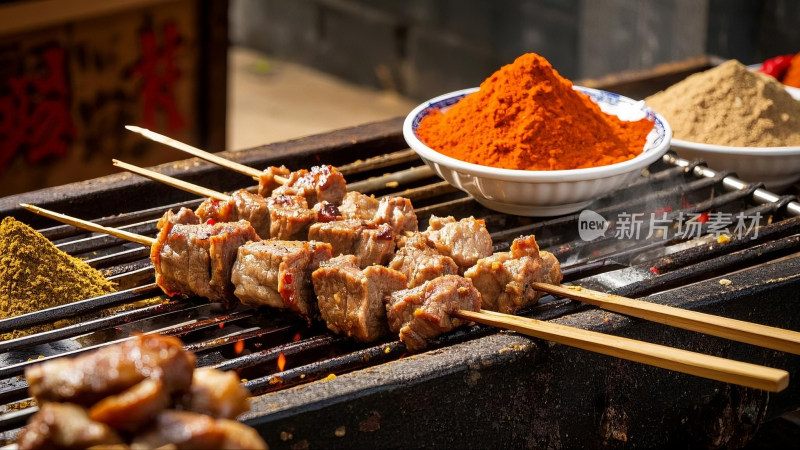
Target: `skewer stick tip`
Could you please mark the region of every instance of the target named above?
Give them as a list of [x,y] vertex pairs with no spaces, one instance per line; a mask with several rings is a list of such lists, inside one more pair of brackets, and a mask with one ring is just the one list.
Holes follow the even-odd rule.
[[145,130],[144,129],[140,127],[132,125],[125,125],[125,128],[130,131],[138,133],[140,133]]

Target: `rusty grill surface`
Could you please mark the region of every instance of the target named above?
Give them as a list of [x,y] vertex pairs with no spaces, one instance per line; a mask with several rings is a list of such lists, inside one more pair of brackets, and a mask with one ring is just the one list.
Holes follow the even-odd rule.
[[[0,333],[76,317],[78,323],[0,343],[0,404],[5,405],[0,430],[10,441],[37,407],[29,406],[24,369],[43,360],[80,353],[129,338],[134,333],[160,333],[179,337],[198,357],[198,365],[236,371],[256,398],[245,421],[259,429],[273,448],[455,445],[466,437],[479,446],[485,443],[564,446],[641,445],[690,442],[713,446],[709,436],[724,436],[725,445],[746,441],[766,417],[797,405],[796,381],[769,401],[766,394],[559,347],[478,324],[440,337],[426,354],[410,357],[401,343],[391,338],[375,344],[361,344],[329,332],[321,322],[310,325],[289,313],[241,306],[229,312],[200,298],[167,299],[156,286],[148,248],[46,221],[19,210],[16,203],[27,202],[153,237],[158,219],[168,208],[196,207],[202,200],[137,177],[123,174],[64,187],[0,199],[0,212],[33,224],[61,249],[107,272],[120,286],[116,293],[0,321]],[[229,155],[256,167],[282,163],[295,170],[321,162],[339,165],[353,190],[379,195],[394,194],[411,198],[424,229],[430,215],[483,218],[498,250],[503,252],[518,235],[535,234],[540,246],[559,257],[566,283],[792,329],[800,329],[796,316],[800,242],[800,206],[792,196],[775,196],[755,186],[740,186],[727,174],[668,155],[635,183],[596,201],[589,208],[610,221],[606,237],[588,242],[579,238],[579,214],[539,220],[491,212],[433,175],[401,141],[399,121],[391,121]],[[798,374],[798,358],[626,318],[548,295],[523,315],[779,367]],[[197,161],[190,160],[159,168],[164,172],[214,189],[227,190],[248,186],[252,180]],[[675,226],[704,212],[760,217],[760,227],[724,242],[716,238],[713,221],[699,221],[696,237],[679,236]],[[614,235],[634,213],[648,219],[653,212],[670,224],[652,235],[645,219],[638,238],[623,239]],[[712,417],[699,417],[698,405],[727,404],[725,420],[739,428],[709,430]],[[676,390],[674,398],[659,401],[650,389]],[[638,412],[662,416],[632,419]],[[572,425],[560,421],[562,416],[572,418]]]

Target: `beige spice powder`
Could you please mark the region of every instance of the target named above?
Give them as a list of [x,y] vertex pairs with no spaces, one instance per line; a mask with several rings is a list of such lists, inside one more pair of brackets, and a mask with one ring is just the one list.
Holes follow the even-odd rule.
[[673,138],[694,142],[728,146],[769,147],[800,146],[800,101],[795,100],[778,81],[765,75],[750,71],[737,60],[730,60],[714,68],[692,75],[667,89],[645,99],[646,104],[666,118],[673,130]]

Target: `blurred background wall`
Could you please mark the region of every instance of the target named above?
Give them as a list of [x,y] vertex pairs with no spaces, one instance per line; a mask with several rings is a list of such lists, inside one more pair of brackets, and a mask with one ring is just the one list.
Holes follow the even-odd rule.
[[545,55],[564,76],[578,81],[627,71],[648,70],[662,64],[710,54],[754,64],[774,55],[800,52],[800,1],[794,0],[67,0],[0,0],[0,180],[0,196],[78,181],[118,172],[110,163],[111,157],[146,166],[184,159],[184,155],[124,130],[126,124],[142,126],[207,150],[239,149],[403,115],[421,100],[453,90],[476,86],[496,69],[528,51]]
[[737,59],[749,65],[780,53],[794,53],[800,50],[800,2],[792,0],[368,0],[231,0],[231,38],[233,43],[313,67],[357,83],[394,90],[413,98],[422,99],[453,90],[476,85],[495,70],[525,52],[536,52],[546,57],[562,75],[572,79],[594,78],[621,71],[648,69],[660,64],[708,54]]

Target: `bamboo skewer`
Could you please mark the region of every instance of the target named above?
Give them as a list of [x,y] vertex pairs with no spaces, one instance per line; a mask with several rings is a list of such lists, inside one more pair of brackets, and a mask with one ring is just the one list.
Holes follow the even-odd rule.
[[21,207],[33,213],[71,225],[80,228],[87,230],[106,234],[147,246],[151,246],[156,243],[156,239],[141,235],[114,228],[108,227],[80,219],[65,215],[29,204],[21,203]]
[[[250,176],[255,180],[259,180],[262,172],[257,169],[232,161],[226,159],[171,138],[138,126],[126,125],[125,128],[129,130],[140,134],[149,139],[169,146],[181,151],[188,153],[212,163],[228,168],[240,173]],[[274,178],[279,184],[283,184],[287,181],[285,177],[275,176]]]
[[204,197],[209,197],[218,200],[227,201],[231,200],[231,196],[223,193],[188,182],[153,171],[133,165],[114,159],[112,159],[113,164],[116,166],[137,174],[176,188]]
[[[531,285],[537,290],[569,298],[599,307],[603,309],[680,328],[794,354],[800,354],[800,332],[762,325],[744,321],[633,299],[574,286],[555,285],[536,282]],[[198,195],[227,200],[231,196],[148,170],[114,160],[116,165],[147,177]]]
[[478,312],[468,311],[458,311],[452,315],[460,318],[514,331],[527,335],[602,354],[701,377],[773,392],[778,392],[788,387],[789,375],[786,371],[675,348],[557,324],[484,310]]
[[[255,181],[259,181],[262,174],[259,170],[221,157],[144,128],[130,125],[125,125],[126,129],[140,134],[149,139],[172,147],[207,161],[252,177]],[[407,183],[434,176],[435,172],[426,165],[422,165],[400,171],[359,181],[348,185],[348,190],[353,190],[361,192],[375,191],[389,187],[393,184]],[[275,175],[274,180],[281,185],[289,182],[287,178]]]
[[[788,385],[789,375],[787,371],[717,357],[703,354],[576,328],[522,317],[481,310],[480,312],[464,311],[457,311],[453,315],[460,318],[514,331],[574,347],[719,381],[775,392],[785,389]],[[88,230],[104,233],[144,245],[152,246],[157,241],[152,238],[123,231],[68,216],[28,204],[20,204],[20,206],[33,213]]]
[[536,282],[531,284],[534,289],[569,298],[599,307],[603,309],[676,327],[698,332],[794,354],[800,354],[800,332],[762,325],[744,321],[633,299],[574,286],[554,285]]

